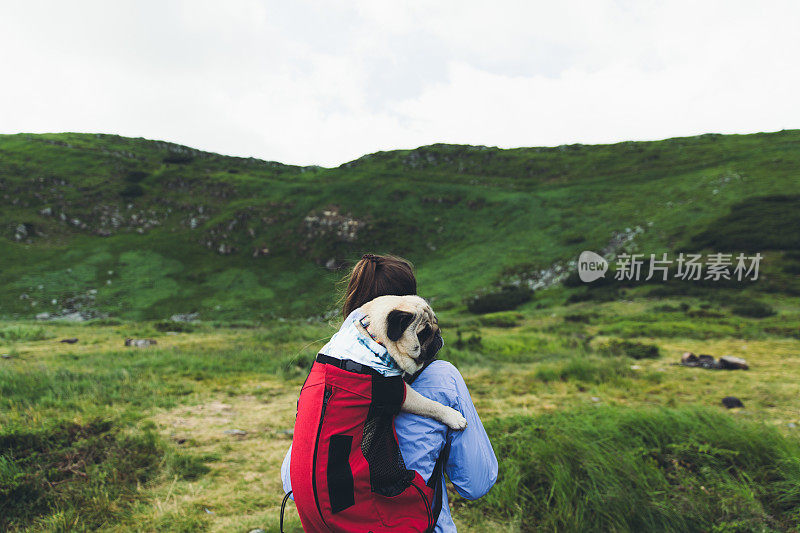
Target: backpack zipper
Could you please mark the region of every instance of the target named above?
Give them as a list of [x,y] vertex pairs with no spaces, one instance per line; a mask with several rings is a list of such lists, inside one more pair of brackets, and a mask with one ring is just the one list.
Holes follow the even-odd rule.
[[332,394],[332,387],[329,385],[325,385],[324,393],[320,417],[318,429],[315,443],[312,468],[312,487],[315,501],[321,520],[324,521],[318,496],[316,480],[317,472],[316,468],[317,462],[318,447],[324,418],[329,399]]
[[428,522],[428,528],[424,531],[429,532],[433,532],[435,527],[435,523],[433,520],[432,507],[424,493],[422,489],[412,482],[411,486],[415,488],[420,495],[422,499],[425,506]]

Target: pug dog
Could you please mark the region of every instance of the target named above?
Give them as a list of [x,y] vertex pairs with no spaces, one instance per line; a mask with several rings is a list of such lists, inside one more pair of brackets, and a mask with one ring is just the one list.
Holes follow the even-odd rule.
[[[358,321],[356,327],[384,346],[390,356],[402,371],[410,375],[415,374],[434,358],[443,345],[443,341],[436,316],[427,301],[418,296],[384,296],[378,297],[363,305],[360,309],[368,316],[368,324],[366,328]],[[405,383],[405,399],[400,410],[434,419],[443,423],[454,430],[463,430],[467,425],[467,421],[458,411],[423,396]]]

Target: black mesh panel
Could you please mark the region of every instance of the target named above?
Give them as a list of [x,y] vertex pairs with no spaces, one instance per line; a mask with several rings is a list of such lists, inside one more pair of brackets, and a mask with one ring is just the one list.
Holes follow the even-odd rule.
[[372,376],[372,400],[365,425],[361,447],[369,466],[371,490],[384,496],[390,497],[398,495],[411,485],[414,478],[414,471],[406,469],[393,429],[393,418],[400,410],[404,396],[405,383],[400,376],[393,377]]

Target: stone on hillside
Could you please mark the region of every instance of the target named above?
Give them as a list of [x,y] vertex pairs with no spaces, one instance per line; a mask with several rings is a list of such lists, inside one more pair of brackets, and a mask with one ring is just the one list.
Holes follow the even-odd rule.
[[745,360],[737,357],[729,356],[722,356],[718,361],[711,355],[702,354],[698,356],[694,356],[691,352],[685,352],[682,357],[679,365],[691,367],[698,367],[716,370],[733,370],[740,369],[747,370],[749,367]]
[[749,368],[748,364],[744,359],[732,356],[727,355],[720,357],[719,362],[721,368],[726,369],[737,369],[748,370]]
[[61,343],[73,344],[77,343],[79,339],[77,338],[66,338],[59,341]]
[[698,355],[698,365],[705,368],[715,368],[716,364],[714,357],[710,355],[704,354]]
[[247,434],[247,432],[243,430],[239,429],[230,429],[224,431],[224,434],[231,435],[239,436],[243,436]]
[[50,318],[50,313],[46,312],[43,312],[38,314],[34,317],[38,320],[46,320]]
[[252,256],[255,258],[261,256],[265,256],[269,255],[269,248],[265,246],[262,245],[262,246],[254,248]]
[[64,321],[71,322],[82,322],[86,319],[82,313],[75,311],[77,312],[70,312],[62,315],[59,319]]
[[728,396],[722,399],[722,403],[725,407],[729,409],[734,408],[743,408],[744,406],[740,399],[736,397],[732,396]]
[[152,339],[137,339],[127,338],[124,345],[132,347],[146,347],[157,344],[157,341]]
[[199,313],[189,313],[175,314],[170,317],[170,321],[175,322],[191,322],[199,320]]

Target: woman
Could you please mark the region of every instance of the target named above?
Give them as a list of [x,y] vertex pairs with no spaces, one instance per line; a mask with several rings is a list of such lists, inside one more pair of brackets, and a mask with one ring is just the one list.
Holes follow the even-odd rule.
[[[443,424],[433,419],[402,412],[395,417],[395,427],[402,456],[407,468],[417,471],[427,483],[440,456],[445,460],[444,471],[460,495],[468,499],[476,499],[486,494],[496,481],[498,466],[491,444],[476,411],[462,376],[453,365],[445,361],[434,360],[412,381],[411,386],[422,395],[458,410],[469,421],[464,431],[451,431]],[[343,316],[347,317],[354,310],[378,296],[389,295],[416,295],[416,281],[411,264],[400,257],[365,254],[355,265],[350,275],[343,306]],[[441,508],[435,528],[435,532],[452,532],[456,530],[448,505],[444,476],[441,478]],[[291,491],[290,468],[291,447],[284,460],[281,473],[285,492]]]

